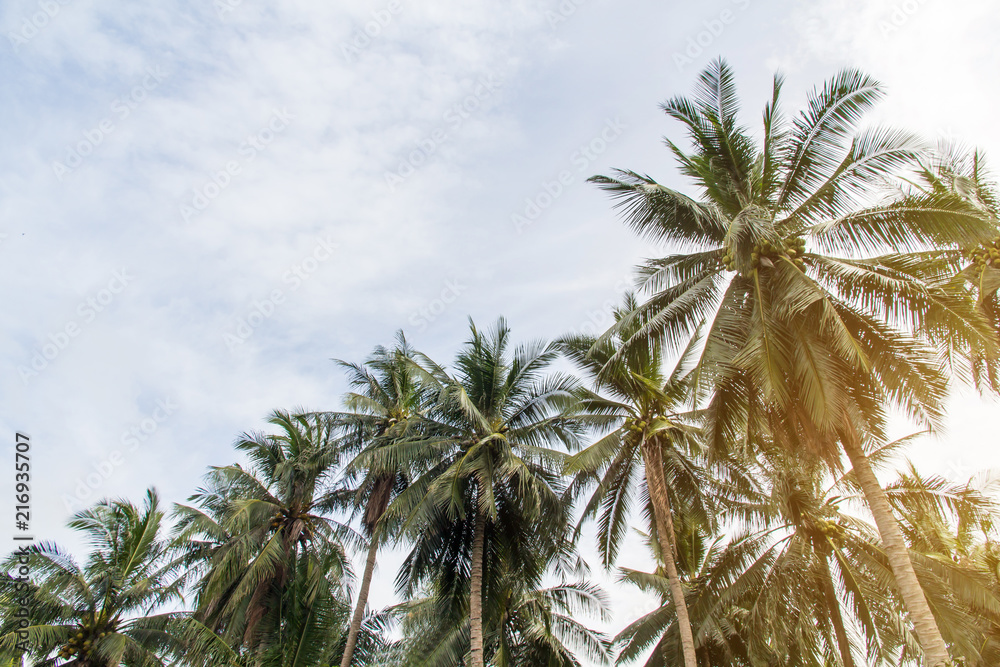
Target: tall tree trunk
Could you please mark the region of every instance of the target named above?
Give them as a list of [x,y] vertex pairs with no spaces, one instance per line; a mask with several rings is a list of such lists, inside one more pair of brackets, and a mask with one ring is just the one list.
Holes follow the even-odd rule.
[[949,662],[948,650],[912,565],[904,537],[884,491],[859,443],[852,433],[846,433],[842,440],[844,448],[852,464],[855,475],[862,488],[877,527],[898,588],[920,644],[928,667],[938,667]]
[[673,604],[676,613],[685,667],[697,667],[697,662],[694,639],[683,590],[675,562],[675,539],[670,502],[663,468],[662,453],[659,446],[647,440],[643,442],[642,448],[647,485],[652,503],[661,552],[666,571]]
[[475,524],[470,579],[470,624],[471,646],[471,660],[470,667],[485,667],[483,633],[482,602],[482,587],[486,518],[478,506],[474,508],[475,514]]
[[371,537],[371,542],[358,600],[354,612],[343,657],[341,663],[341,667],[349,667],[352,660],[368,600],[370,585],[377,556],[378,546],[378,532],[379,522],[387,509],[397,477],[396,474],[385,474],[376,479],[369,496],[362,522]]
[[377,557],[378,547],[377,534],[372,534],[364,573],[356,605],[351,623],[343,657],[341,663],[341,667],[350,667],[367,604],[370,586]]
[[822,582],[829,612],[835,631],[837,641],[841,656],[843,667],[856,667],[851,651],[851,646],[845,629],[839,600],[836,594],[833,578],[826,554],[820,554]]

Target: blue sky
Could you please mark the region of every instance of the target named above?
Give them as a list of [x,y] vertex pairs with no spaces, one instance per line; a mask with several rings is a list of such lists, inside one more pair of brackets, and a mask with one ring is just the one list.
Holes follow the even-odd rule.
[[[660,251],[632,237],[587,177],[624,166],[685,189],[660,139],[683,137],[656,106],[671,95],[688,93],[699,69],[720,54],[735,66],[748,124],[757,123],[775,69],[786,73],[785,109],[797,109],[808,90],[846,66],[862,67],[885,83],[889,97],[869,119],[1000,153],[996,89],[998,12],[990,2],[824,0],[779,3],[748,0],[676,3],[575,0],[473,4],[447,1],[330,3],[317,0],[126,3],[73,0],[9,0],[0,5],[0,266],[3,319],[0,426],[29,433],[35,442],[34,520],[38,535],[73,543],[63,526],[78,485],[93,495],[137,495],[152,482],[170,503],[187,497],[209,465],[232,462],[231,441],[276,408],[336,408],[345,385],[330,358],[359,360],[402,326],[415,346],[446,362],[466,335],[468,316],[485,325],[503,313],[519,339],[546,338],[598,324],[637,262]],[[996,405],[965,393],[953,400],[949,432],[911,449],[918,466],[955,477],[1000,464],[995,434],[985,426]],[[615,590],[615,630],[631,619],[637,602],[630,591]],[[390,603],[394,557],[388,557],[372,604]],[[112,469],[91,489],[86,476]],[[644,565],[638,550],[622,564]]]

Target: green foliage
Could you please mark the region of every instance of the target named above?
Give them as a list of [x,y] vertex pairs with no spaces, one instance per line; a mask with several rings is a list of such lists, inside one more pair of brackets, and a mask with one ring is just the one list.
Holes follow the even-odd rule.
[[[886,198],[885,182],[902,191],[906,174],[920,169],[924,152],[915,137],[883,128],[857,131],[862,115],[883,96],[877,81],[847,69],[810,96],[805,110],[789,121],[780,107],[781,78],[776,78],[759,145],[739,122],[732,70],[720,60],[702,73],[694,98],[673,98],[663,108],[685,125],[694,150],[689,153],[669,142],[682,173],[691,178],[705,197],[698,201],[629,170],[590,179],[614,196],[625,220],[636,232],[686,251],[646,262],[640,271],[641,284],[652,295],[607,334],[628,330],[626,347],[647,345],[653,339],[679,351],[704,320],[710,322],[703,345],[698,381],[699,391],[710,392],[706,426],[710,444],[719,450],[738,440],[745,429],[814,447],[834,463],[837,453],[821,444],[836,439],[847,415],[861,432],[880,432],[887,406],[897,407],[919,422],[938,426],[948,378],[936,362],[933,332],[948,330],[953,350],[985,350],[996,342],[971,293],[941,280],[961,270],[961,247],[996,238],[996,227],[974,203],[949,191],[910,191]],[[979,365],[977,377],[989,371]]]
[[471,324],[471,336],[457,356],[453,375],[423,355],[417,355],[426,381],[438,398],[423,416],[422,433],[388,446],[372,448],[368,455],[375,466],[395,465],[406,459],[422,471],[388,508],[387,517],[401,522],[403,534],[413,545],[397,578],[398,589],[406,598],[416,595],[433,582],[434,595],[442,604],[456,608],[467,603],[474,589],[476,526],[483,529],[482,598],[486,614],[510,585],[509,575],[514,571],[529,591],[537,589],[549,565],[564,569],[570,567],[565,554],[554,563],[538,554],[563,554],[569,523],[569,509],[562,499],[564,485],[561,474],[567,455],[564,449],[576,447],[583,423],[571,412],[578,383],[566,375],[544,372],[559,354],[555,344],[529,343],[510,350],[510,331],[502,319],[485,333]]
[[478,512],[486,517],[488,536],[495,528],[505,539],[487,548],[512,559],[507,565],[521,568],[529,577],[538,567],[528,548],[534,540],[559,541],[568,516],[560,494],[564,488],[560,473],[567,454],[547,446],[551,442],[575,448],[580,430],[580,421],[568,413],[577,383],[567,376],[542,372],[559,354],[553,344],[530,343],[509,352],[509,331],[502,320],[488,333],[472,327],[472,336],[458,356],[454,376],[425,357],[420,357],[428,381],[440,397],[424,416],[424,434],[369,451],[368,458],[378,466],[406,459],[423,471],[387,510],[388,517],[400,517],[405,535],[415,542],[400,578],[400,591],[416,592],[431,574],[467,562],[472,536],[471,524]]
[[[882,97],[880,84],[860,71],[846,69],[808,96],[806,107],[791,120],[780,107],[782,80],[776,76],[758,140],[740,122],[733,71],[722,59],[702,71],[693,96],[672,98],[662,108],[687,129],[691,152],[667,141],[681,171],[701,192],[697,200],[631,170],[590,179],[613,196],[627,224],[642,235],[668,245],[674,254],[645,262],[639,280],[649,297],[617,322],[586,354],[600,354],[600,345],[617,337],[622,344],[598,373],[612,376],[632,350],[657,345],[678,352],[704,323],[709,322],[696,373],[695,398],[705,397],[703,424],[712,457],[727,458],[738,443],[752,453],[772,446],[824,461],[832,471],[842,470],[843,453],[849,456],[877,524],[894,579],[930,665],[948,659],[948,649],[891,510],[859,444],[864,437],[883,442],[888,412],[898,410],[925,428],[942,425],[944,400],[953,377],[995,387],[998,336],[982,297],[994,288],[963,269],[962,251],[971,249],[977,267],[992,270],[992,244],[999,235],[991,190],[982,186],[977,160],[971,178],[947,164],[926,167],[928,153],[914,136],[884,127],[861,129],[862,116]],[[799,663],[820,655],[820,648],[795,641],[785,654]],[[841,650],[841,658],[850,665],[849,651]],[[788,627],[795,636],[811,636]]]
[[[721,482],[734,482],[723,466],[715,466],[712,476],[704,466],[698,422],[701,414],[689,407],[693,399],[694,377],[692,370],[698,336],[694,337],[672,370],[667,370],[658,345],[634,346],[621,354],[623,341],[629,338],[630,329],[620,329],[612,336],[601,341],[589,336],[568,337],[559,342],[565,354],[595,382],[595,390],[579,389],[580,410],[595,434],[595,442],[570,458],[565,472],[575,477],[572,490],[573,495],[593,486],[593,491],[581,514],[581,521],[598,516],[599,549],[606,567],[611,567],[617,557],[621,542],[630,524],[633,500],[644,477],[642,445],[650,441],[661,450],[666,477],[670,480],[671,505],[685,507],[690,516],[696,514],[705,525],[713,525],[713,495],[721,493]],[[615,312],[616,322],[628,316],[637,304],[630,293]],[[647,490],[643,486],[645,516],[653,517]],[[650,531],[655,534],[655,522],[651,522]]]
[[[327,485],[332,482],[337,454],[333,445],[337,433],[323,416],[275,412],[269,421],[278,428],[278,434],[244,433],[235,446],[249,458],[249,468],[237,464],[210,470],[208,485],[190,498],[194,505],[178,505],[175,541],[180,552],[177,562],[199,577],[196,586],[196,617],[223,640],[247,667],[300,667],[330,664],[342,650],[351,605],[347,587],[350,570],[343,543],[357,538],[345,527],[325,514],[330,501]],[[200,659],[212,664],[211,656],[189,655],[189,660]]]
[[160,536],[163,516],[156,493],[150,488],[141,507],[124,500],[104,500],[72,517],[68,526],[82,534],[91,551],[82,564],[55,544],[42,543],[28,547],[25,556],[15,552],[5,563],[5,570],[14,571],[27,559],[32,575],[25,588],[10,575],[4,575],[0,597],[4,619],[0,627],[0,656],[5,660],[19,659],[17,630],[19,608],[25,603],[29,611],[27,635],[29,665],[51,665],[60,660],[95,667],[166,665],[184,647],[183,637],[200,635],[201,627],[185,613],[162,611],[166,607],[179,600],[187,578],[168,557],[168,545]]
[[[686,575],[694,592],[689,607],[699,638],[699,655],[715,667],[730,665],[841,665],[833,617],[841,616],[855,665],[922,665],[916,639],[907,624],[886,557],[873,528],[849,509],[858,499],[858,486],[850,475],[830,483],[820,466],[773,449],[755,463],[752,476],[762,487],[733,504],[725,542],[697,532],[694,540],[703,545],[701,560],[687,560]],[[989,638],[997,626],[1000,592],[995,573],[990,573],[993,525],[998,516],[996,502],[972,486],[919,475],[911,466],[887,491],[903,523],[918,574],[952,651],[965,665],[989,665],[995,658],[995,645]],[[625,570],[622,581],[659,595],[664,605],[630,624],[615,640],[621,646],[620,661],[633,661],[652,645],[660,649],[645,662],[646,667],[661,667],[679,656],[676,623],[663,574]]]
[[[608,608],[604,592],[586,581],[570,582],[539,589],[529,589],[519,573],[509,571],[500,577],[503,584],[499,594],[488,598],[486,608],[486,653],[489,664],[505,667],[517,665],[550,665],[554,667],[579,667],[578,653],[597,664],[607,664],[611,658],[610,643],[603,634],[590,629],[579,620],[580,616],[595,616],[607,621]],[[430,595],[414,598],[394,608],[391,613],[400,619],[404,638],[392,645],[386,667],[447,667],[461,662],[469,649],[469,620],[467,604],[459,598]]]

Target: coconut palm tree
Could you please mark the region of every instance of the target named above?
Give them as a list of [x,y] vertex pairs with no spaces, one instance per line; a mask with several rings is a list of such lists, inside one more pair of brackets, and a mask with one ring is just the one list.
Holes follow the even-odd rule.
[[996,639],[1000,623],[1000,592],[996,540],[1000,508],[995,495],[1000,486],[996,481],[982,489],[972,480],[959,484],[938,476],[921,474],[910,463],[886,489],[889,501],[898,516],[919,576],[953,653],[968,665],[993,665],[1000,656]]
[[[582,484],[589,480],[598,482],[581,518],[585,519],[600,514],[598,534],[600,551],[606,568],[612,567],[630,519],[631,500],[641,470],[644,477],[653,534],[657,535],[679,628],[684,664],[688,667],[697,667],[694,637],[689,620],[682,583],[677,571],[671,496],[683,495],[689,511],[698,511],[703,521],[710,524],[710,501],[704,493],[712,483],[698,461],[696,414],[683,409],[692,400],[694,345],[689,345],[672,371],[667,370],[657,341],[622,352],[621,345],[639,324],[633,317],[631,326],[617,328],[612,336],[599,341],[586,335],[568,337],[560,342],[565,354],[594,381],[595,391],[581,390],[581,409],[599,425],[602,438],[569,459],[567,473],[578,475]],[[638,307],[633,295],[629,294],[614,314],[617,322]]]
[[[516,570],[506,570],[500,578],[499,594],[486,599],[484,607],[484,653],[489,664],[504,667],[520,665],[550,665],[554,667],[578,667],[581,663],[574,652],[580,652],[592,663],[607,664],[610,659],[610,643],[604,635],[587,627],[578,617],[586,615],[607,620],[608,606],[603,591],[584,580],[537,588],[530,586]],[[411,599],[393,609],[392,614],[401,619],[403,638],[393,647],[388,665],[399,667],[448,667],[462,663],[469,649],[470,633],[468,598],[432,595]],[[554,564],[566,555],[549,554]]]
[[[64,664],[85,667],[116,667],[122,664],[151,667],[173,664],[169,657],[178,655],[185,644],[185,636],[194,632],[196,624],[183,613],[159,611],[180,599],[185,579],[168,557],[168,545],[160,536],[164,516],[155,490],[149,489],[141,507],[125,500],[104,500],[74,516],[67,525],[80,533],[92,549],[82,565],[70,554],[50,542],[30,546],[8,558],[4,568],[13,573],[25,564],[30,571],[30,580],[20,582],[8,574],[3,578],[0,600],[4,615],[0,627],[0,656],[4,661],[26,655],[34,665]],[[20,615],[22,606],[30,611],[26,619]],[[28,627],[18,626],[22,617]]]
[[[732,69],[721,59],[701,73],[694,98],[674,97],[662,107],[685,125],[694,148],[689,154],[668,141],[683,174],[694,181],[703,196],[696,200],[631,170],[590,179],[617,198],[626,220],[640,234],[679,247],[675,253],[646,263],[640,272],[649,297],[632,316],[641,322],[622,349],[657,339],[673,350],[683,346],[703,320],[710,321],[699,365],[699,385],[709,393],[705,422],[707,442],[721,451],[748,432],[752,440],[768,437],[787,447],[810,449],[837,468],[845,452],[866,495],[898,585],[930,666],[948,662],[948,651],[913,569],[902,533],[861,445],[866,437],[880,435],[890,405],[926,425],[939,426],[948,380],[930,342],[918,335],[928,321],[949,330],[959,349],[971,349],[992,338],[990,326],[968,295],[935,285],[921,277],[959,268],[952,257],[939,250],[975,245],[994,238],[993,226],[967,201],[948,193],[911,193],[885,199],[880,184],[898,182],[900,171],[918,166],[923,146],[910,134],[883,128],[856,131],[862,116],[882,95],[879,83],[859,71],[844,70],[808,97],[807,107],[790,123],[780,108],[781,76],[775,77],[771,101],[765,107],[760,145],[741,124]],[[631,318],[623,318],[618,329],[631,325]]]
[[[420,381],[420,376],[412,360],[414,353],[400,330],[394,349],[378,346],[362,365],[336,360],[348,374],[349,385],[355,390],[344,396],[345,412],[327,414],[346,434],[337,445],[342,455],[356,456],[367,448],[380,446],[412,436],[414,428],[419,428],[421,411],[426,407],[428,396]],[[353,462],[346,466],[335,493],[352,514],[361,514],[361,522],[369,542],[365,567],[340,667],[349,667],[363,622],[379,546],[383,538],[377,529],[390,501],[405,488],[409,473],[409,466],[386,469],[356,467]]]
[[[710,574],[724,551],[723,538],[713,536],[698,522],[688,523],[685,514],[678,513],[676,525],[677,570],[682,580],[695,594],[691,600],[690,610],[695,626],[699,628],[700,640],[696,648],[698,664],[716,667],[751,667],[754,663],[745,644],[740,615],[733,613],[712,619],[716,624],[701,623],[697,602],[704,597],[702,591],[710,580]],[[680,663],[683,659],[678,622],[672,599],[671,586],[663,566],[662,551],[658,540],[647,534],[639,533],[646,538],[647,545],[659,565],[654,572],[649,573],[627,568],[621,570],[620,582],[630,585],[657,596],[661,601],[661,606],[637,619],[624,628],[614,641],[620,648],[617,664],[627,664],[636,660],[645,652],[653,648],[645,663],[645,667],[660,667]],[[771,662],[766,664],[777,664],[777,652],[770,654]]]
[[[885,665],[920,664],[918,644],[910,626],[904,623],[900,598],[892,583],[891,569],[873,527],[851,510],[861,491],[851,474],[831,482],[818,462],[773,448],[758,455],[753,469],[762,486],[760,493],[745,494],[742,506],[732,501],[731,539],[725,544],[716,543],[685,562],[686,575],[697,595],[691,600],[691,614],[704,639],[699,648],[702,664],[722,665]],[[943,544],[974,543],[970,535],[990,517],[994,503],[968,487],[918,475],[912,467],[887,489],[889,500],[901,518],[915,567],[950,647],[970,664],[979,664],[984,637],[1000,593],[976,569],[960,559],[937,557]],[[666,577],[628,570],[623,580],[663,596],[664,606],[631,624],[617,639],[623,646],[620,659],[631,661],[653,641],[668,649],[676,637],[676,620],[669,611]],[[881,464],[909,438],[872,451],[869,458]],[[645,665],[655,667],[670,663],[669,653],[666,660],[655,654]]]
[[[895,650],[906,641],[906,628],[900,621],[898,598],[885,594],[884,585],[892,576],[876,534],[870,525],[845,510],[845,481],[830,484],[818,460],[774,448],[757,458],[754,477],[763,483],[764,493],[739,510],[743,523],[754,527],[726,545],[708,579],[721,604],[713,605],[715,612],[731,604],[742,611],[743,645],[748,646],[752,655],[776,651],[781,655],[796,655],[801,664],[856,666],[859,647],[851,628],[858,629],[867,649],[863,664],[892,664]],[[768,641],[761,647],[761,637]]]
[[[1000,339],[1000,236],[1000,193],[991,178],[984,155],[978,150],[970,151],[954,145],[944,145],[923,161],[915,179],[909,184],[913,191],[925,196],[953,196],[964,200],[995,228],[995,237],[983,242],[956,248],[941,249],[940,253],[948,255],[949,263],[945,266],[957,264],[962,270],[956,275],[946,272],[926,277],[955,291],[970,290],[983,316],[994,329],[996,337]],[[970,361],[967,371],[977,386],[990,388],[994,391],[1000,391],[1000,379],[996,372],[996,360],[990,357],[997,352],[990,346],[974,347],[970,349],[957,348],[946,327],[937,327],[931,321],[928,332],[952,367],[959,361]]]
[[369,452],[362,465],[385,469],[410,463],[422,471],[388,508],[388,515],[402,521],[403,534],[414,542],[397,581],[406,598],[417,595],[433,580],[439,597],[463,597],[468,600],[470,631],[470,666],[485,666],[483,604],[501,593],[504,571],[517,571],[531,587],[537,586],[544,572],[537,555],[565,538],[569,515],[562,501],[563,483],[560,475],[566,454],[551,446],[576,447],[579,433],[579,422],[566,411],[572,406],[577,382],[566,375],[544,372],[559,354],[555,344],[529,343],[510,351],[510,330],[502,318],[489,331],[481,331],[471,322],[471,337],[457,356],[454,376],[422,355],[416,355],[426,373],[425,381],[437,390],[439,399],[426,414],[423,434]]
[[352,539],[349,530],[327,516],[332,502],[326,487],[335,471],[336,451],[333,445],[337,435],[330,422],[319,415],[275,411],[269,420],[278,433],[246,433],[234,445],[249,458],[249,466],[233,465],[210,469],[207,486],[191,497],[192,505],[177,505],[176,543],[182,554],[176,559],[198,577],[196,585],[196,616],[242,655],[246,666],[323,665],[341,658],[350,610],[350,597],[346,585],[351,574],[342,541]]
[[[554,667],[577,667],[581,664],[575,652],[582,651],[589,661],[606,665],[609,661],[609,640],[601,633],[587,627],[576,617],[585,612],[604,614],[602,603],[593,587],[580,583],[568,583],[533,591],[525,591],[516,584],[506,590],[494,617],[486,623],[484,650],[489,663],[498,667],[511,667],[519,665],[550,665]],[[403,638],[390,651],[391,659],[385,664],[400,667],[448,667],[461,663],[469,648],[469,615],[443,615],[436,598],[415,598],[392,610],[403,617]],[[494,625],[498,619],[502,622],[501,628]]]

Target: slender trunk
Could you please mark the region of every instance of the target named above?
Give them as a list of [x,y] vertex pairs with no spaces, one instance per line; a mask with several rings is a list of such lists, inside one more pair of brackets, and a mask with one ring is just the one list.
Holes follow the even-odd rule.
[[662,454],[658,446],[646,440],[642,447],[647,485],[653,506],[654,517],[674,608],[676,613],[685,667],[697,667],[697,662],[694,639],[683,590],[676,566],[674,545],[675,539],[670,503],[663,469]]
[[947,648],[914,570],[904,537],[886,496],[873,471],[870,462],[856,439],[848,435],[842,439],[844,448],[852,464],[855,475],[862,488],[877,527],[898,588],[924,654],[927,667],[938,667],[950,662]]
[[365,569],[355,609],[349,630],[347,641],[340,667],[350,667],[367,604],[370,586],[377,557],[378,547],[377,535],[372,534]]
[[844,624],[839,600],[836,594],[832,573],[827,558],[826,554],[819,554],[823,586],[829,613],[834,627],[837,641],[841,656],[843,667],[856,667],[851,651],[851,645],[847,636]]
[[475,521],[470,580],[470,616],[471,658],[470,667],[485,667],[483,639],[482,590],[483,568],[486,518],[479,507],[474,507]]

